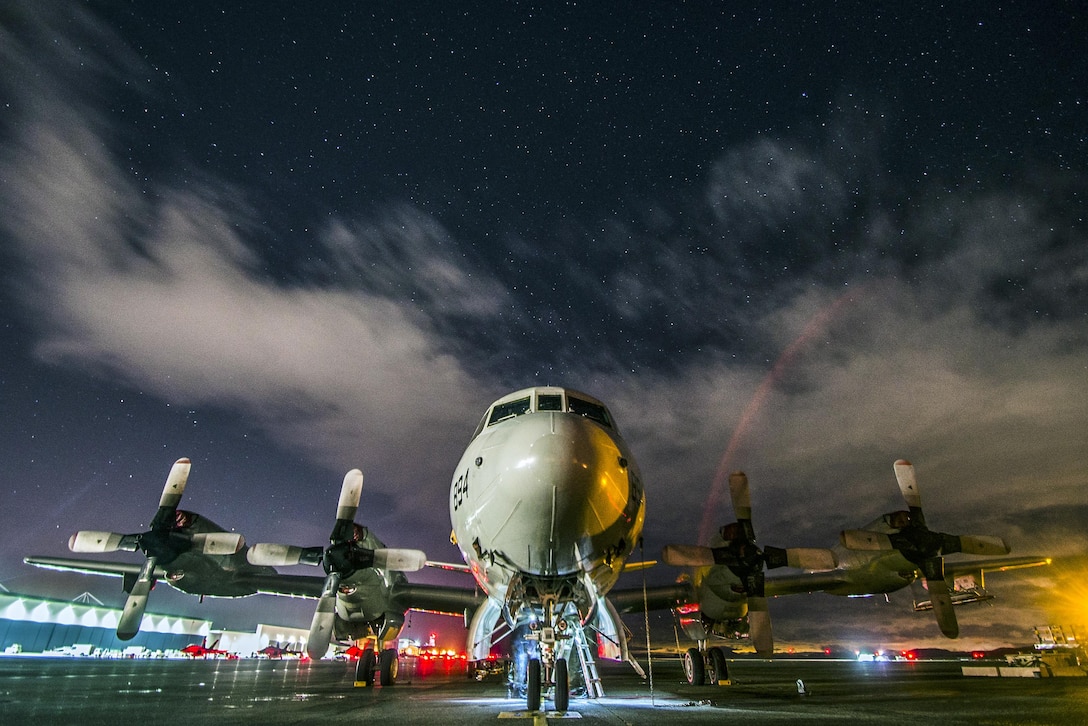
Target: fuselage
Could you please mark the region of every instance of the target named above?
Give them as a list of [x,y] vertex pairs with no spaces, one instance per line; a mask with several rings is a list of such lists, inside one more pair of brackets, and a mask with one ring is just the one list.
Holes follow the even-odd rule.
[[606,407],[593,397],[563,388],[539,387],[514,392],[491,404],[452,476],[450,508],[454,540],[480,587],[511,616],[525,608],[539,608],[544,602],[573,603],[584,615],[612,587],[641,534],[645,510],[644,490],[636,463]]

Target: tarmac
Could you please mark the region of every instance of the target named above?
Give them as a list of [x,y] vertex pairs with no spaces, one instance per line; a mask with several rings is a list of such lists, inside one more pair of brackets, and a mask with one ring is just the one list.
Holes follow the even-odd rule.
[[[567,720],[583,724],[887,724],[891,723],[990,724],[1088,724],[1088,678],[1007,678],[963,677],[960,661],[864,662],[823,660],[730,660],[730,685],[691,686],[684,682],[679,659],[659,658],[652,663],[652,680],[641,680],[628,665],[601,664],[605,698],[571,697],[569,711],[526,713],[524,699],[511,697],[502,678],[495,675],[479,682],[468,679],[459,665],[431,666],[424,671],[415,662],[405,662],[396,686],[364,688],[354,686],[354,664],[332,661],[312,663],[293,660],[101,660],[94,658],[0,657],[0,722],[7,724],[77,723],[91,725],[183,723],[208,725],[231,724],[371,723],[448,725],[493,723],[556,723]],[[544,699],[543,709],[552,708],[551,698]]]

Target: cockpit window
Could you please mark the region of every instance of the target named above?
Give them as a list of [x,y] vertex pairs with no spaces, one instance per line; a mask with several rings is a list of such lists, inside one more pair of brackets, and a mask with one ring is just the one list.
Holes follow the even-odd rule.
[[539,394],[537,398],[537,411],[562,411],[562,394]]
[[568,407],[570,412],[587,417],[605,426],[610,427],[614,426],[607,411],[603,406],[593,403],[568,395]]
[[488,421],[488,426],[493,425],[503,420],[529,413],[531,400],[529,396],[495,405]]

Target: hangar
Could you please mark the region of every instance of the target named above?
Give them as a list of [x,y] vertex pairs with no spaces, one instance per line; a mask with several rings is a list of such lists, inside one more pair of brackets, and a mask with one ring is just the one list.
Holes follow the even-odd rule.
[[150,653],[180,650],[188,645],[198,644],[212,632],[211,621],[148,613],[145,617],[139,633],[130,641],[120,641],[115,632],[119,616],[119,610],[90,602],[66,602],[0,591],[0,653],[40,653],[55,652],[77,645],[92,645],[95,652],[115,651],[119,653]]

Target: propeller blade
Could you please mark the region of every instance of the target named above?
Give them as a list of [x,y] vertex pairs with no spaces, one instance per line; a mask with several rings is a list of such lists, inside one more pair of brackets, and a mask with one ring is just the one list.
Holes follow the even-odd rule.
[[269,566],[273,567],[290,566],[300,564],[316,566],[321,564],[324,551],[323,547],[302,547],[290,545],[269,543],[259,543],[251,546],[246,555],[248,563],[258,566]]
[[244,539],[242,535],[237,533],[219,532],[217,533],[205,533],[193,535],[192,540],[192,549],[201,551],[207,555],[231,555],[239,551],[244,545]]
[[362,494],[362,472],[357,469],[352,469],[344,475],[344,484],[341,488],[341,496],[336,504],[336,525],[333,529],[332,540],[336,542],[343,540],[350,539],[350,530],[355,521],[355,514],[359,509],[359,498]]
[[748,615],[750,639],[758,655],[765,658],[773,657],[773,636],[767,599],[763,597],[749,596],[748,601]]
[[941,632],[948,638],[957,638],[959,633],[958,624],[951,598],[950,590],[947,582],[944,577],[944,565],[943,558],[938,556],[926,559],[922,564],[923,573],[934,611]]
[[114,552],[122,549],[122,541],[126,536],[118,533],[99,531],[80,531],[69,537],[69,550],[78,553],[97,553]]
[[746,474],[742,471],[737,471],[730,475],[729,479],[729,483],[732,505],[738,521],[751,521],[752,510],[748,480]]
[[289,566],[298,564],[304,548],[294,546],[268,543],[259,543],[251,546],[246,555],[249,563],[258,566]]
[[662,551],[662,560],[670,565],[684,567],[696,567],[711,566],[715,564],[713,549],[707,547],[692,545],[679,545],[671,544],[664,547]]
[[895,549],[888,535],[866,530],[843,530],[840,536],[843,546],[851,550],[873,551],[890,550]]
[[337,573],[333,572],[327,576],[324,587],[312,620],[307,643],[307,652],[312,660],[320,660],[327,652],[331,641],[336,615],[335,610],[337,593],[340,577]]
[[927,579],[926,584],[938,625],[943,635],[951,639],[957,638],[959,633],[958,623],[947,582],[942,578],[937,579]]
[[385,570],[405,572],[414,572],[424,568],[426,561],[426,555],[422,550],[408,549],[376,549],[374,553],[374,567]]
[[179,505],[187,482],[191,467],[191,461],[187,458],[181,458],[174,463],[166,481],[160,500],[159,506],[174,509]]
[[147,604],[148,598],[152,585],[152,575],[155,565],[155,557],[148,557],[130,593],[125,605],[117,627],[117,637],[121,640],[131,640],[139,631],[140,626]]
[[959,537],[960,543],[960,551],[966,554],[977,555],[1002,555],[1007,554],[1012,550],[1002,538],[994,536],[974,535],[962,535]]
[[895,462],[893,466],[896,478],[903,497],[907,504],[912,509],[921,509],[921,496],[917,484],[913,465],[908,461],[904,459],[900,459]]

